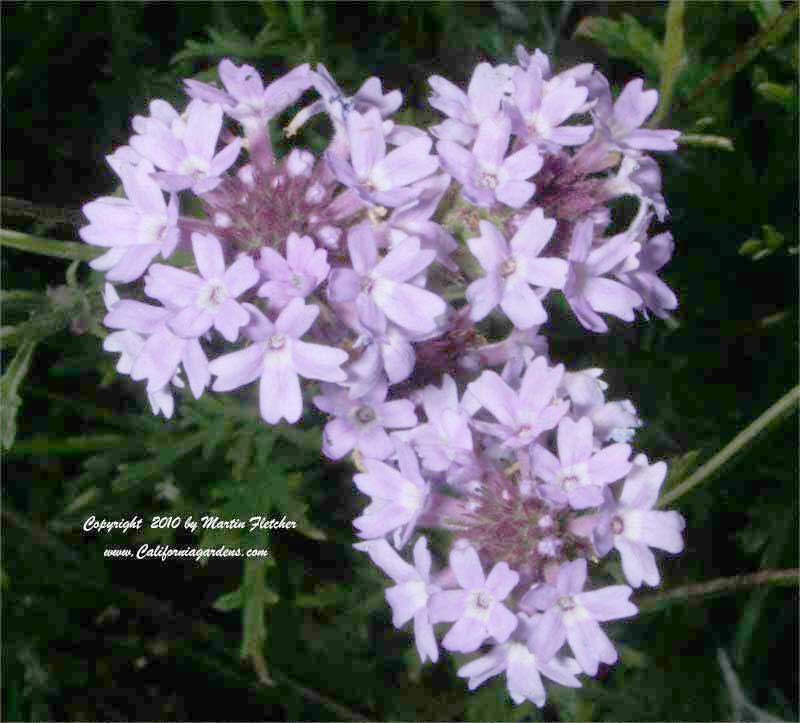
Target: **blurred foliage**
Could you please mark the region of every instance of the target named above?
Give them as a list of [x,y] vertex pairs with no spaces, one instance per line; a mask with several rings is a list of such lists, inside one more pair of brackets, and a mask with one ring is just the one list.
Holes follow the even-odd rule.
[[[673,95],[660,123],[699,138],[720,137],[660,158],[677,251],[665,274],[682,303],[674,319],[614,326],[610,335],[590,337],[569,318],[553,311],[552,354],[573,367],[603,366],[615,397],[633,399],[647,423],[636,441],[650,456],[673,460],[668,487],[675,486],[797,382],[797,4],[754,0],[744,3],[686,3],[682,14],[659,3],[394,3],[7,3],[3,5],[3,226],[14,230],[2,236],[2,438],[4,457],[2,567],[4,720],[254,720],[258,719],[645,720],[797,719],[797,588],[761,587],[659,607],[609,631],[622,650],[620,663],[577,691],[550,686],[547,707],[512,706],[499,679],[469,695],[452,656],[421,668],[409,632],[392,629],[381,574],[353,549],[352,518],[363,504],[351,486],[351,467],[324,463],[319,453],[319,419],[308,409],[304,428],[267,427],[255,416],[251,390],[221,398],[178,398],[176,418],[168,423],[151,415],[142,388],[115,374],[113,359],[102,351],[100,278],[85,267],[48,256],[47,239],[76,239],[80,203],[115,190],[103,156],[130,136],[129,119],[153,97],[179,100],[181,77],[211,78],[220,57],[251,62],[268,77],[301,62],[324,62],[344,88],[354,89],[372,74],[405,92],[404,120],[423,124],[437,117],[425,104],[427,77],[434,72],[464,83],[477,60],[506,61],[517,42],[553,53],[556,67],[594,61],[618,87],[636,74]],[[761,570],[797,567],[797,419],[794,413],[756,439],[717,475],[678,501],[687,522],[687,551],[663,562],[665,588]],[[108,560],[104,548],[144,545],[270,548],[267,560]],[[147,529],[152,516],[286,517],[299,523],[293,531]],[[146,521],[143,530],[109,535],[82,532],[86,517],[121,519],[137,514]],[[302,139],[319,148],[326,128],[311,125]]]

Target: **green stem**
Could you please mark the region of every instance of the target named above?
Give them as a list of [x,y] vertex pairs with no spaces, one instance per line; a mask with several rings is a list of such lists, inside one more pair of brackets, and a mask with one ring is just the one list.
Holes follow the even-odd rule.
[[685,0],[671,0],[666,13],[666,29],[663,48],[664,50],[660,76],[661,76],[659,104],[657,110],[647,125],[656,129],[666,116],[671,105],[675,82],[682,68],[684,59],[683,55],[684,45],[683,17],[685,4]]
[[89,261],[100,255],[103,251],[82,243],[48,239],[3,228],[0,231],[0,246],[5,246],[32,253],[71,260]]
[[800,399],[800,384],[791,390],[737,435],[722,449],[679,485],[662,496],[656,506],[662,507],[675,501],[712,475],[735,454],[747,446],[751,441],[774,421],[792,408]]
[[648,612],[658,610],[666,603],[686,601],[691,598],[738,591],[745,588],[766,585],[783,585],[790,586],[800,584],[800,569],[767,570],[754,573],[715,579],[702,583],[686,585],[661,593],[647,596],[638,603],[641,612]]
[[56,439],[45,437],[35,437],[16,442],[5,454],[9,456],[64,456],[83,455],[92,452],[104,450],[120,446],[130,439],[126,436],[114,434],[100,434],[92,436],[69,437]]

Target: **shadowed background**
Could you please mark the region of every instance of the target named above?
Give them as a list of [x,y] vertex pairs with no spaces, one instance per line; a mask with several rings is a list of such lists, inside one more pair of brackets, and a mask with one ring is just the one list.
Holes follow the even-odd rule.
[[[101,314],[96,276],[83,264],[65,278],[69,261],[2,248],[3,366],[30,349],[29,369],[17,387],[3,378],[4,428],[16,413],[16,440],[3,456],[3,719],[103,720],[414,719],[459,720],[700,720],[797,719],[797,582],[776,586],[764,581],[705,595],[697,588],[659,602],[631,622],[608,625],[622,660],[576,692],[549,685],[547,707],[512,706],[500,677],[470,694],[455,672],[466,656],[448,656],[421,669],[410,632],[392,629],[382,574],[353,549],[352,520],[365,501],[351,486],[352,467],[328,463],[318,454],[320,417],[308,410],[302,430],[267,427],[254,415],[249,397],[178,399],[170,422],[151,416],[143,388],[116,374],[91,326]],[[254,64],[268,80],[300,62],[323,62],[350,93],[372,74],[405,94],[402,119],[423,125],[440,117],[426,105],[427,79],[434,72],[464,85],[477,61],[510,62],[516,43],[548,52],[556,69],[591,60],[619,87],[635,76],[658,88],[667,4],[601,3],[59,3],[3,3],[3,227],[53,239],[77,240],[81,204],[114,191],[116,180],[103,158],[131,135],[130,121],[155,96],[182,103],[181,77],[211,78],[221,57]],[[733,147],[685,146],[676,154],[658,154],[677,252],[663,274],[681,301],[673,320],[613,324],[609,335],[590,335],[555,309],[548,329],[552,357],[573,368],[606,367],[610,398],[631,398],[645,421],[635,444],[650,457],[672,460],[671,485],[677,485],[797,383],[797,5],[765,1],[686,4],[684,57],[666,127],[729,139]],[[664,591],[723,577],[797,567],[797,422],[794,412],[777,420],[717,473],[675,503],[687,520],[685,553],[661,563]],[[253,534],[155,530],[99,537],[79,529],[90,514],[111,519],[213,513],[227,519],[262,514],[299,520],[300,531]],[[103,548],[142,544],[270,547],[273,559],[264,563],[106,560]],[[318,121],[302,137],[318,150],[326,125]]]

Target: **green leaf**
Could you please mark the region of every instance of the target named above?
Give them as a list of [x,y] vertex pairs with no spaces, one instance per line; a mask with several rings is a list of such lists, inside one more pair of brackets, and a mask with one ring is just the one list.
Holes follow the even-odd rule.
[[597,16],[585,18],[580,22],[575,32],[575,36],[589,39],[603,47],[609,56],[629,60],[642,68],[652,80],[659,77],[664,55],[661,45],[652,32],[640,24],[633,16],[623,14],[622,21],[617,21]]
[[22,402],[18,392],[20,386],[29,370],[36,341],[27,341],[22,343],[0,379],[0,399],[2,403],[0,410],[0,441],[4,449],[8,449],[13,445],[16,434],[16,417]]
[[80,243],[49,239],[18,232],[7,229],[0,229],[0,245],[32,253],[63,259],[89,261],[100,255],[102,251],[86,244]]
[[308,505],[299,498],[299,487],[303,479],[302,473],[294,473],[287,476],[285,482],[289,492],[282,511],[290,519],[297,523],[297,531],[309,538],[318,541],[323,541],[327,539],[325,532],[317,528],[311,524],[307,517],[306,512]]
[[266,638],[265,614],[267,606],[275,604],[279,597],[266,587],[265,580],[266,570],[271,561],[263,558],[247,558],[245,562],[244,578],[242,585],[242,600],[243,638],[241,648],[242,657],[251,661],[262,683],[272,686],[274,683],[269,675],[264,655],[264,645]]
[[210,27],[207,31],[209,40],[205,42],[187,40],[184,49],[175,54],[171,61],[172,65],[185,61],[203,60],[214,59],[230,56],[241,59],[258,59],[265,55],[268,48],[267,41],[271,37],[263,32],[259,35],[257,43],[235,28],[229,28],[222,32]]

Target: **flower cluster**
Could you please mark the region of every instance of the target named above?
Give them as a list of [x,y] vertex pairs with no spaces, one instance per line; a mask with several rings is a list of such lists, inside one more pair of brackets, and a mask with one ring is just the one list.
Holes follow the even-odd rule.
[[[541,327],[548,322],[548,296],[561,293],[580,324],[591,332],[607,332],[606,314],[631,322],[638,311],[663,317],[678,305],[674,294],[657,275],[674,250],[669,232],[649,236],[650,225],[667,217],[658,165],[645,151],[674,151],[678,131],[643,129],[659,97],[633,79],[614,101],[608,81],[588,63],[556,74],[544,54],[518,48],[516,65],[478,64],[465,91],[442,77],[432,76],[430,104],[447,117],[427,130],[391,121],[403,98],[373,77],[347,97],[324,67],[303,65],[266,85],[254,67],[221,61],[219,75],[223,88],[187,79],[188,103],[180,112],[161,99],[150,103],[150,116],[133,118],[134,136],[107,159],[123,185],[124,197],[103,197],[85,205],[84,241],[109,249],[91,264],[113,282],[128,284],[143,278],[143,298],[120,298],[113,284],[106,285],[105,349],[121,354],[116,370],[145,382],[153,412],[173,415],[173,387],[188,385],[194,397],[258,384],[260,414],[266,423],[299,422],[307,399],[328,416],[321,451],[334,461],[351,453],[358,468],[354,485],[372,501],[354,522],[362,550],[396,583],[385,592],[397,628],[412,620],[421,660],[438,660],[439,650],[483,654],[460,668],[471,689],[503,671],[514,702],[546,700],[541,675],[572,688],[618,655],[599,624],[635,615],[629,585],[585,586],[591,568],[602,579],[599,560],[616,549],[630,587],[660,583],[652,548],[681,552],[683,521],[678,513],[653,510],[667,467],[632,451],[630,443],[640,422],[631,401],[607,401],[601,369],[570,372],[551,362]],[[270,125],[281,122],[289,139],[320,113],[328,117],[334,134],[321,157],[296,146],[281,156],[273,146]],[[424,535],[414,541],[411,564],[400,555],[419,528],[450,530],[453,546],[436,567]],[[624,195],[638,199],[638,212],[627,224],[611,216],[610,202]],[[318,97],[288,119],[285,114],[309,92]],[[440,643],[433,628],[450,623]]]

